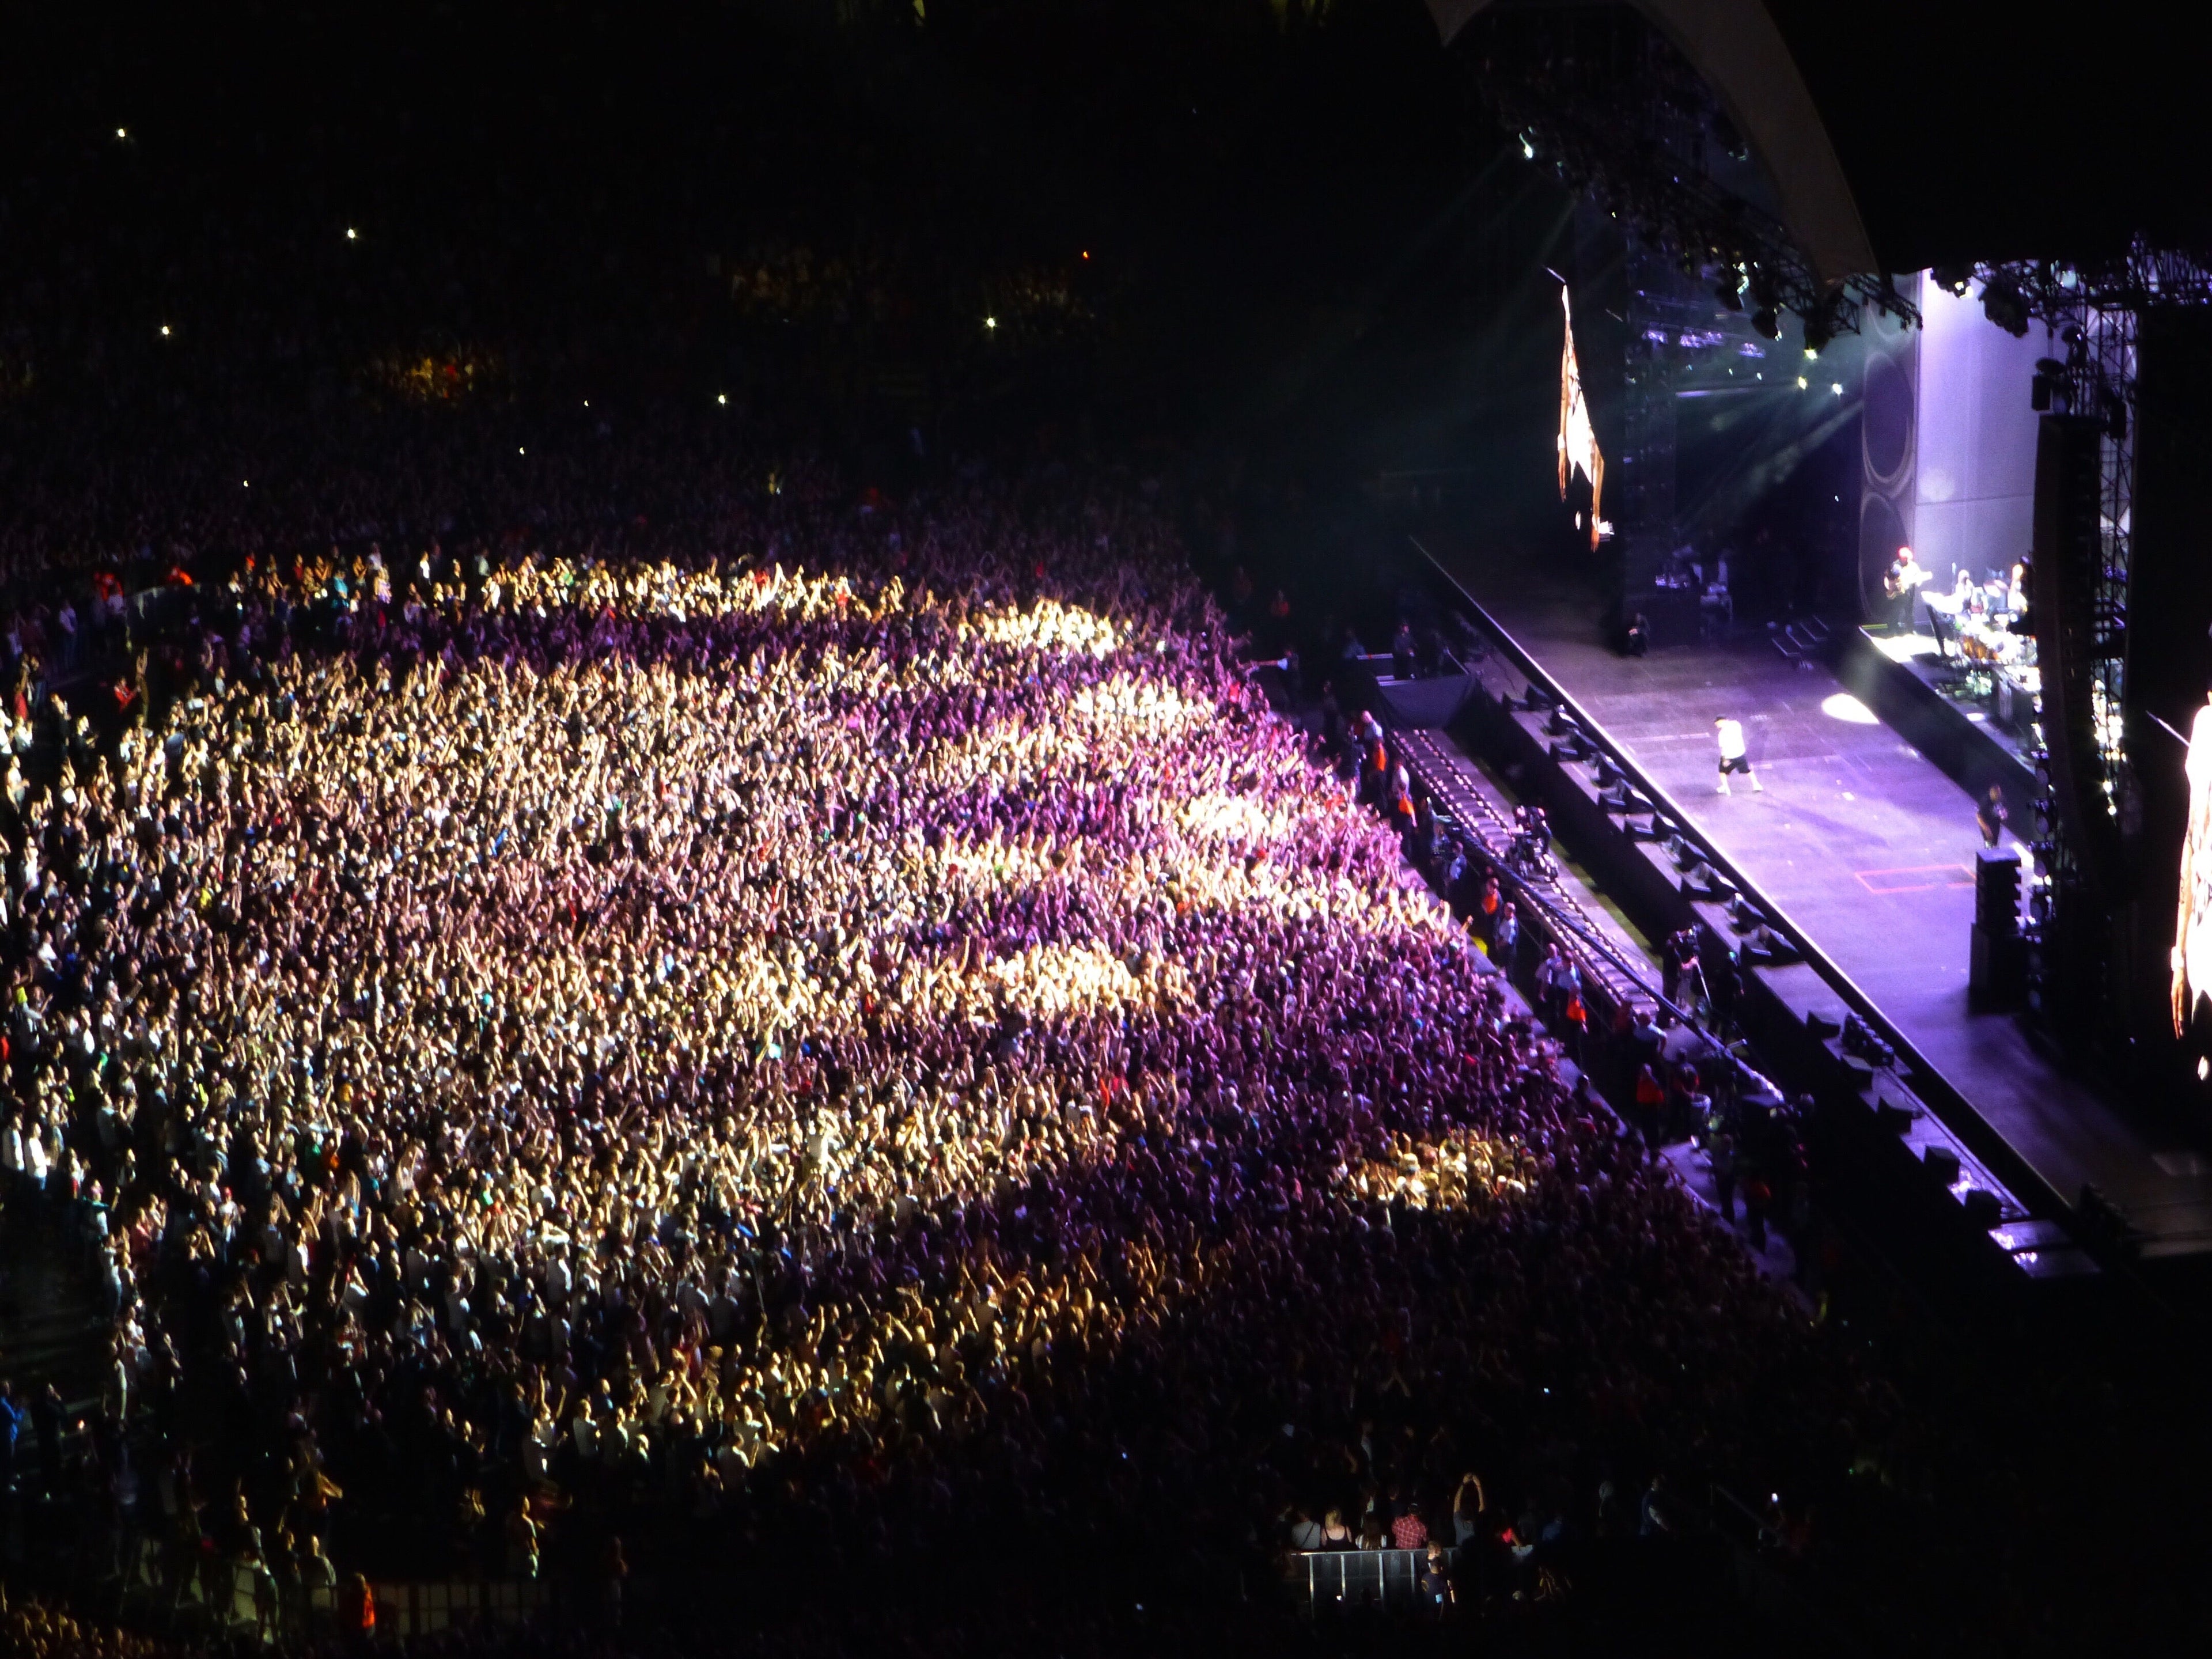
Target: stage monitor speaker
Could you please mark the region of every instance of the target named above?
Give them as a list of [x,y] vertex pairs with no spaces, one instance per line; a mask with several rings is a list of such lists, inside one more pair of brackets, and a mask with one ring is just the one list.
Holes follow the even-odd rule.
[[1975,927],[1994,935],[2017,932],[2021,892],[2021,856],[2017,848],[1982,848],[1977,853]]
[[1974,1012],[1991,1012],[2018,1009],[2025,1000],[2028,943],[2014,927],[1996,932],[1977,924],[1970,929],[1968,1007]]

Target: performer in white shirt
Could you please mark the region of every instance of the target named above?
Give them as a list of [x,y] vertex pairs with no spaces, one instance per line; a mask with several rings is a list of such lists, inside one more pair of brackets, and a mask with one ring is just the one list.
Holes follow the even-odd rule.
[[1745,736],[1741,723],[1732,717],[1722,716],[1713,721],[1719,753],[1717,793],[1724,796],[1731,793],[1729,779],[1730,773],[1740,773],[1746,778],[1753,793],[1763,793],[1763,787],[1748,759]]

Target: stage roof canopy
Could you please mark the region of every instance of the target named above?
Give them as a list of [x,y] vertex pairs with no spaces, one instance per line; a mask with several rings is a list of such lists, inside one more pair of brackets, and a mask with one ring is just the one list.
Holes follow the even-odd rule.
[[[2212,194],[2203,188],[2212,137],[2182,11],[2139,0],[2048,13],[1957,0],[1863,0],[1847,7],[1813,0],[1632,0],[1632,5],[1698,70],[1771,179],[1783,221],[1820,275],[1911,270],[1938,264],[2040,258],[2087,260],[2119,252],[2139,233],[2160,246],[2202,252],[2212,240]],[[1425,0],[1448,44],[1486,11],[1568,9],[1571,0]]]

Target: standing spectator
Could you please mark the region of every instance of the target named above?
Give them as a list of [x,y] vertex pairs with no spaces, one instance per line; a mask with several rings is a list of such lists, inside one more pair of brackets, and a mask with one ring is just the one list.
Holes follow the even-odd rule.
[[1428,1544],[1420,1581],[1421,1594],[1425,1603],[1438,1613],[1454,1603],[1456,1598],[1442,1543],[1431,1540]]
[[1428,1543],[1429,1537],[1428,1528],[1420,1514],[1418,1504],[1406,1498],[1396,1507],[1396,1512],[1389,1527],[1393,1547],[1401,1550],[1417,1550]]
[[1639,1067],[1633,1085],[1633,1106],[1637,1129],[1644,1140],[1647,1160],[1656,1163],[1663,1148],[1663,1119],[1667,1093],[1652,1065],[1647,1062]]
[[1754,1250],[1763,1254],[1766,1247],[1767,1218],[1771,1206],[1772,1189],[1759,1170],[1753,1166],[1742,1182],[1746,1229],[1750,1244]]
[[623,1586],[629,1572],[622,1539],[617,1534],[609,1534],[602,1547],[597,1566],[601,1601],[601,1615],[605,1626],[610,1630],[620,1628],[623,1620]]
[[15,1397],[12,1382],[0,1377],[0,1487],[4,1487],[12,1477],[17,1445],[24,1414]]
[[1487,1507],[1486,1498],[1482,1483],[1477,1475],[1471,1471],[1463,1474],[1454,1495],[1452,1508],[1455,1547],[1463,1550],[1476,1536],[1482,1524],[1481,1518]]
[[373,1591],[365,1576],[356,1572],[349,1578],[339,1599],[338,1613],[340,1630],[349,1644],[358,1652],[367,1652],[373,1644],[376,1631],[377,1617]]
[[60,1497],[64,1405],[57,1386],[51,1382],[33,1400],[30,1413],[39,1443],[38,1449],[42,1490],[50,1497]]
[[1705,1126],[1706,1155],[1715,1188],[1715,1201],[1723,1220],[1733,1225],[1736,1170],[1735,1139],[1724,1115],[1716,1109],[1709,1117]]

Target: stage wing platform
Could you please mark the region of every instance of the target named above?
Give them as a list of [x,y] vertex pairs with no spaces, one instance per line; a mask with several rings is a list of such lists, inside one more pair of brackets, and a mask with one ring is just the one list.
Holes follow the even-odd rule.
[[[1754,902],[1764,901],[1824,958],[1832,988],[1858,994],[1911,1048],[1933,1107],[2029,1209],[2074,1223],[2087,1184],[2123,1210],[2148,1259],[2212,1253],[2212,1165],[2193,1150],[2158,1143],[2090,1087],[2054,1068],[2011,1014],[1971,1012],[1967,995],[1978,836],[1972,796],[1999,782],[2022,824],[2024,766],[1957,710],[1910,680],[1912,669],[1856,642],[1842,660],[1849,687],[1820,661],[1784,655],[1759,634],[1629,659],[1613,653],[1601,636],[1600,607],[1571,582],[1501,566],[1438,538],[1421,538],[1415,544],[1506,648],[1555,687],[1648,783],[1659,805],[1712,847]],[[1741,720],[1762,791],[1718,794],[1713,720],[1725,714]]]

